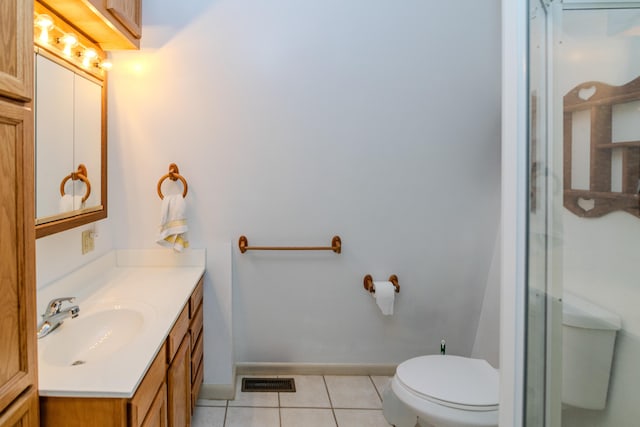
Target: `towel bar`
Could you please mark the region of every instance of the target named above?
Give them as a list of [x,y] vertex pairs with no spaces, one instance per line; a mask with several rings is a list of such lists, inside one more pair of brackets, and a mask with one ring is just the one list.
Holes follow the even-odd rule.
[[248,246],[248,241],[247,237],[243,235],[239,239],[239,248],[240,252],[244,254],[247,250],[265,250],[280,251],[303,250],[330,250],[336,253],[341,254],[341,240],[339,236],[335,236],[332,238],[331,247],[315,246],[301,246],[303,247],[295,246],[274,247],[264,246]]
[[91,186],[90,182],[88,178],[88,173],[85,164],[79,164],[76,172],[73,172],[65,177],[61,182],[60,187],[60,192],[61,196],[65,196],[65,187],[66,183],[69,179],[74,180],[79,180],[86,184],[86,192],[81,201],[83,204],[89,198],[91,191]]
[[[371,275],[367,274],[365,276],[363,281],[364,289],[371,293],[375,293],[375,288],[373,283],[373,279]],[[393,284],[395,288],[395,292],[398,293],[400,292],[400,285],[399,285],[397,276],[393,273],[389,278],[388,280]]]
[[183,193],[183,198],[185,198],[188,192],[188,185],[186,180],[183,176],[179,174],[179,170],[177,165],[174,163],[169,164],[169,172],[161,177],[158,182],[157,187],[157,192],[160,198],[160,199],[164,199],[164,195],[162,193],[161,188],[162,184],[167,178],[173,181],[180,180],[182,183],[184,188]]

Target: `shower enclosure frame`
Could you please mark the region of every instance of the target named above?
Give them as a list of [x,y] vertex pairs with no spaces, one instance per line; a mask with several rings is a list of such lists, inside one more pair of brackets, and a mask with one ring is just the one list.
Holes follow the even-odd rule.
[[[529,319],[529,281],[532,265],[530,257],[531,236],[530,232],[531,186],[530,165],[532,153],[530,144],[531,126],[531,113],[530,14],[529,3],[536,1],[545,8],[547,27],[545,38],[548,48],[545,67],[548,108],[546,112],[547,127],[543,138],[537,141],[549,148],[544,154],[551,169],[562,172],[562,167],[556,163],[562,156],[551,140],[562,141],[562,127],[553,125],[554,118],[562,110],[561,97],[553,97],[553,69],[554,41],[553,28],[559,28],[563,10],[594,9],[640,8],[640,2],[623,1],[557,0],[502,0],[502,194],[502,236],[500,360],[501,379],[500,427],[534,426],[560,426],[561,399],[553,394],[560,394],[561,387],[557,383],[561,367],[561,335],[547,332],[561,330],[561,285],[550,279],[561,273],[561,251],[554,255],[545,256],[543,264],[545,283],[539,288],[544,294],[543,326],[544,340],[543,355],[535,359],[541,364],[544,374],[542,405],[527,406],[527,353],[527,334],[532,326]],[[549,215],[562,204],[562,196],[556,196],[549,189],[552,184],[546,176],[543,187],[548,191],[546,200],[535,200],[542,204]],[[554,224],[545,220],[543,246],[551,247]],[[527,417],[535,410],[539,411],[539,419],[527,425]]]

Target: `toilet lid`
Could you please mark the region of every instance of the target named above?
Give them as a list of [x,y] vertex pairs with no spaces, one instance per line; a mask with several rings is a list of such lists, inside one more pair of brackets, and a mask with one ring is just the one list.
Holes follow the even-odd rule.
[[491,366],[484,360],[456,356],[442,355],[429,355],[410,359],[400,364],[396,371],[396,377],[402,384],[416,394],[424,398],[446,406],[463,409],[486,411],[497,409],[499,400],[499,375],[497,370]]

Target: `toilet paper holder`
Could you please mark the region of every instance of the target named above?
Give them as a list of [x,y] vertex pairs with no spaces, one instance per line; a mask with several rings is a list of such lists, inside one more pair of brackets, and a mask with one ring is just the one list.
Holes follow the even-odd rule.
[[[368,274],[364,276],[363,285],[364,285],[364,289],[371,293],[375,293],[375,289],[372,276]],[[390,278],[387,280],[393,284],[395,288],[395,292],[398,293],[400,292],[400,285],[399,285],[397,276],[394,274],[388,277]]]

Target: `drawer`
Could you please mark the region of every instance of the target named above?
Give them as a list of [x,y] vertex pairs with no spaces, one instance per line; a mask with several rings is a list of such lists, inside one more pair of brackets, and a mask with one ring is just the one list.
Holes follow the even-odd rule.
[[166,344],[164,344],[158,353],[144,377],[133,397],[131,399],[129,404],[130,408],[129,412],[130,422],[130,426],[135,427],[141,426],[144,419],[156,398],[158,389],[164,384],[167,366],[166,361]]
[[194,343],[198,340],[203,330],[203,305],[201,304],[197,310],[194,317],[192,318],[190,327],[191,333],[191,342]]
[[198,341],[194,344],[192,348],[193,348],[191,356],[191,381],[194,382],[197,374],[198,368],[202,362],[203,356],[203,337],[201,333]]
[[203,298],[203,282],[205,276],[201,277],[192,294],[190,300],[190,318],[193,318],[196,311],[200,306],[202,302]]
[[189,327],[189,309],[188,304],[186,304],[175,323],[167,339],[167,362],[170,363],[175,355],[184,337],[188,333]]

